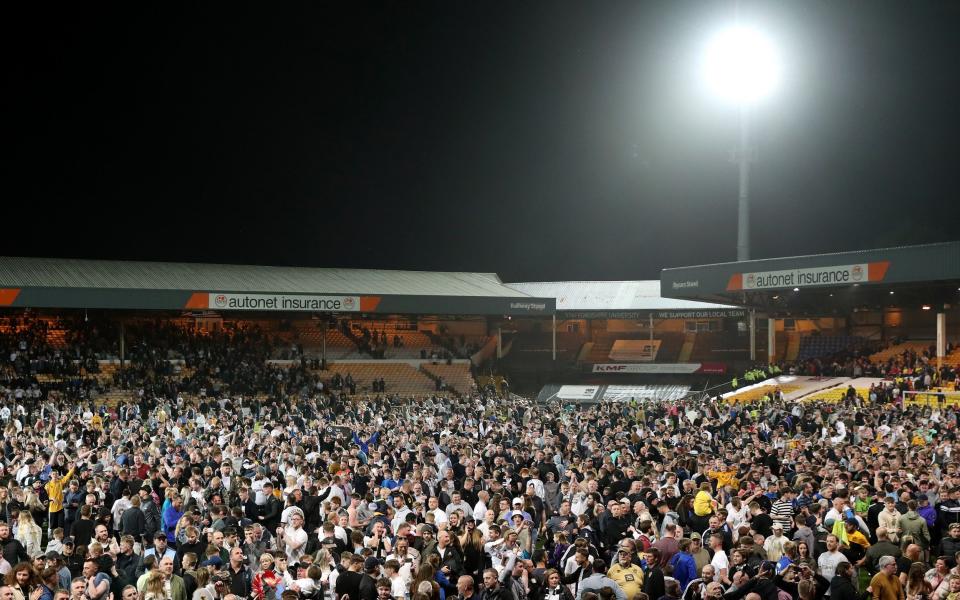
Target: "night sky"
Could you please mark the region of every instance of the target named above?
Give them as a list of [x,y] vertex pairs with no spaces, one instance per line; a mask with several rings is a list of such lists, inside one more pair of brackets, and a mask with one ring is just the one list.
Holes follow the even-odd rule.
[[[734,2],[605,1],[260,3],[244,9],[231,4],[101,3],[32,4],[5,19],[8,42],[7,133],[9,159],[0,255],[498,272],[506,281],[657,278],[661,268],[735,259],[737,168],[728,161],[736,138],[736,111],[711,99],[697,79],[697,57],[708,34],[734,19]],[[780,91],[756,113],[760,152],[753,188],[753,256],[761,258],[959,239],[957,175],[960,168],[960,2],[792,1],[741,4],[741,18],[767,31],[783,49],[785,78]]]

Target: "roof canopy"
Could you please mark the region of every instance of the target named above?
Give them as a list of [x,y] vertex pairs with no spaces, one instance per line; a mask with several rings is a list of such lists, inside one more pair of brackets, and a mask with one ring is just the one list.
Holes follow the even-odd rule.
[[521,315],[553,314],[554,300],[532,297],[502,284],[497,275],[485,273],[403,271],[201,264],[0,257],[0,306],[67,308],[247,310],[287,312],[353,312],[399,314],[488,314]]
[[661,276],[661,292],[664,297],[713,302],[724,302],[778,311],[829,312],[831,308],[844,310],[861,306],[874,308],[890,304],[892,295],[900,306],[943,305],[957,302],[960,283],[960,242],[943,243],[795,257],[767,259],[677,268],[663,269]]
[[664,318],[740,316],[744,311],[735,306],[688,300],[681,300],[662,297],[660,291],[660,282],[655,280],[639,281],[587,281],[508,283],[509,287],[531,296],[555,298],[558,316],[565,318],[641,318],[652,314],[656,318]]

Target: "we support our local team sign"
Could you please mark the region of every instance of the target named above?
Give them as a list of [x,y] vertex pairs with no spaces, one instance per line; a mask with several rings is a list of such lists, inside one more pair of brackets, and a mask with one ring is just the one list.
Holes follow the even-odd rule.
[[199,308],[217,310],[280,311],[327,312],[366,312],[375,310],[381,298],[368,296],[302,295],[276,294],[242,294],[213,292],[193,294],[186,308]]
[[727,291],[742,290],[780,289],[798,287],[837,286],[883,281],[889,266],[889,261],[786,270],[742,273],[732,275],[727,286]]

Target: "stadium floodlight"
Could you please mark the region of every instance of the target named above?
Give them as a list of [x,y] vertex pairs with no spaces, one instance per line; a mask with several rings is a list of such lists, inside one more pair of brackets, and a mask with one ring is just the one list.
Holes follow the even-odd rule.
[[719,98],[744,106],[752,105],[770,96],[778,86],[781,73],[779,56],[772,41],[758,30],[740,25],[719,31],[711,38],[707,45],[703,63],[703,74],[708,85]]
[[703,58],[702,74],[707,85],[721,100],[738,105],[740,110],[740,126],[739,143],[734,160],[739,166],[737,261],[750,260],[749,233],[749,198],[750,164],[755,158],[755,152],[750,142],[750,108],[770,96],[779,85],[781,73],[779,56],[772,41],[756,29],[739,24],[720,31],[708,40]]

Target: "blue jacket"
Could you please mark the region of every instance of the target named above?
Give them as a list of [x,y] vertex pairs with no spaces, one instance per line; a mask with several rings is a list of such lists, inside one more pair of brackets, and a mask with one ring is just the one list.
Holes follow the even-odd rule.
[[696,562],[692,555],[686,552],[677,552],[671,559],[669,564],[673,567],[673,576],[678,582],[682,593],[690,582],[698,577],[696,567]]
[[167,536],[168,543],[172,544],[176,543],[175,533],[177,523],[184,513],[175,509],[172,503],[163,511],[164,531]]
[[924,507],[919,508],[917,512],[927,523],[928,527],[932,529],[936,524],[937,516],[936,511],[933,507],[928,505]]
[[353,442],[358,445],[360,449],[365,455],[369,456],[369,447],[376,444],[379,438],[379,432],[377,431],[367,440],[365,442],[358,436],[356,432],[353,432]]

